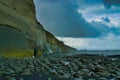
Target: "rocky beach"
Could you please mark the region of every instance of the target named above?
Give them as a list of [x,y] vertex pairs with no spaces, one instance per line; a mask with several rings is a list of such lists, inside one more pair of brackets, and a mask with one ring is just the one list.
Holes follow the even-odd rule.
[[[116,55],[111,51],[106,52],[106,51],[101,52],[96,48],[98,47],[94,45],[95,51],[86,51],[86,47],[82,52],[82,55],[75,47],[65,44],[64,41],[63,41],[56,38],[57,36],[61,36],[62,38],[62,35],[55,35],[50,32],[43,27],[46,25],[42,25],[42,23],[37,19],[40,18],[36,15],[37,11],[37,6],[43,6],[42,2],[36,4],[35,6],[34,1],[35,0],[0,0],[0,80],[120,80],[120,51],[118,50]],[[100,26],[100,28],[97,28],[99,25],[98,24],[96,28],[87,22],[82,16],[82,14],[77,10],[70,11],[70,7],[71,9],[75,8],[76,10],[76,5],[71,4],[71,3],[71,1],[67,7],[68,2],[66,2],[63,6],[63,2],[61,8],[59,4],[55,4],[61,9],[65,9],[60,12],[59,12],[57,7],[54,6],[53,10],[55,11],[51,12],[56,14],[52,16],[51,17],[49,12],[48,13],[45,17],[51,20],[46,20],[46,24],[51,28],[55,28],[55,24],[59,29],[60,33],[64,35],[67,35],[67,37],[88,37],[88,38],[92,37],[97,39],[98,41],[98,36],[102,39],[100,33],[106,31],[113,34],[114,30],[116,35],[111,35],[108,39],[106,38],[105,44],[103,43],[101,44],[92,40],[95,44],[99,44],[101,49],[105,46],[109,49],[107,50],[114,49],[116,50],[119,49],[119,38],[114,40],[116,41],[112,42],[108,40],[114,38],[114,36],[119,35],[120,30],[117,30],[117,27],[112,29],[110,25],[109,28],[102,28],[103,25]],[[78,41],[76,42],[79,44],[74,44],[74,42],[70,42],[70,44],[75,45],[83,45],[88,44],[85,46],[89,46],[91,48],[92,44],[89,44],[89,42],[82,40],[82,42]],[[57,25],[56,23],[52,23],[53,25],[54,26],[47,24],[52,21],[53,17],[54,16],[59,18],[53,20],[55,20],[55,21],[59,20]],[[48,6],[48,8],[43,9],[43,13],[46,14],[47,12],[45,11],[51,11]],[[56,12],[64,14],[65,15],[60,16]],[[73,19],[70,22],[65,23],[64,21],[69,21],[69,19]],[[48,1],[47,6],[48,4],[48,3],[54,1],[58,1],[56,0],[46,1]],[[74,19],[72,17],[71,13],[76,15],[73,15]],[[118,22],[113,19],[114,23]],[[65,19],[65,16],[68,16],[68,18]],[[73,11],[75,11],[78,13],[73,13]],[[110,43],[110,47],[108,44],[108,41]],[[82,0],[85,1],[91,1],[89,0]],[[62,32],[66,29],[65,33]],[[103,20],[105,19],[103,18],[99,18]],[[58,33],[57,29],[52,31],[57,31]],[[108,54],[114,54],[112,55],[106,55]],[[93,19],[92,23],[95,22]],[[114,46],[115,44],[118,45],[118,46]],[[111,23],[112,22],[108,20],[108,22],[110,22]],[[101,31],[102,32],[97,32],[97,31]],[[80,35],[77,34],[80,32]],[[73,7],[74,8],[70,6],[73,5]],[[64,18],[64,20],[60,19]],[[110,31],[108,30],[106,29],[110,29]],[[57,10],[54,9],[55,7]],[[40,13],[42,13],[41,10]],[[104,11],[106,10],[101,10]],[[95,20],[97,19],[96,17]],[[67,30],[70,29],[72,30]],[[77,40],[72,40],[75,41]]]
[[79,54],[77,55],[68,56],[66,55],[55,55],[53,56],[49,55],[38,57],[32,57],[20,59],[17,59],[3,58],[1,56],[0,61],[0,80],[36,80],[120,80],[120,56],[110,56],[92,55]]

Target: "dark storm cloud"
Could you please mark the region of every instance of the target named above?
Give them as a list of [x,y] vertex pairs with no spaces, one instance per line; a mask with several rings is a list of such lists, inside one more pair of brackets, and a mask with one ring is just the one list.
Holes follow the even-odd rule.
[[100,32],[96,29],[93,27],[92,26],[92,25],[87,22],[86,21],[82,16],[82,14],[79,14],[77,11],[78,5],[74,3],[69,0],[70,1],[60,0],[56,0],[60,2],[58,3],[53,3],[51,2],[55,0],[52,0],[52,1],[48,3],[48,2],[46,3],[45,1],[49,1],[47,0],[43,1],[45,2],[41,2],[41,0],[37,0],[35,1],[36,5],[37,14],[37,18],[44,26],[44,27],[55,35],[58,36],[80,37],[96,37],[100,35]]
[[[95,23],[89,23],[84,19],[82,15],[85,15],[76,11],[80,8],[82,10],[88,10],[88,15],[89,13],[94,15],[95,14],[101,15],[102,14],[106,15],[109,14],[115,13],[119,13],[120,10],[119,7],[115,7],[113,10],[112,8],[108,9],[107,8],[100,8],[101,4],[104,7],[104,4],[106,7],[108,3],[109,5],[109,1],[103,0],[37,0],[33,1],[35,2],[37,14],[37,18],[45,28],[46,29],[52,33],[57,36],[72,37],[98,37],[102,35],[110,32],[110,29],[113,32],[119,32],[117,28],[111,29],[108,28],[108,26],[99,22]],[[101,19],[106,22],[110,22],[110,19],[106,17],[105,17]],[[115,3],[111,3],[111,5],[115,5]],[[89,10],[90,7],[90,12]]]
[[120,6],[120,0],[103,0],[103,2],[106,7],[106,8],[110,8],[112,5],[116,6]]
[[80,4],[84,6],[84,5],[87,6],[85,5],[89,6],[92,6],[102,4],[104,4],[106,8],[111,8],[112,5],[116,6],[120,6],[120,0],[75,0],[79,3],[78,4],[82,2],[83,3],[85,4]]
[[110,23],[110,19],[107,17],[102,17],[101,19],[106,22],[109,23]]
[[[78,49],[102,50],[113,49],[118,49],[120,44],[120,23],[119,19],[120,13],[120,8],[119,3],[120,5],[120,0],[34,0],[36,8],[36,10],[37,16],[36,14],[37,19],[44,27],[46,29],[55,35],[60,37],[62,42],[63,40],[65,44],[69,45]],[[76,38],[75,37],[79,37],[81,38]],[[84,38],[82,38],[80,37],[82,37],[86,37]],[[88,21],[90,22],[87,22]],[[62,36],[64,37],[61,37]],[[68,37],[70,38],[67,38]]]
[[[75,4],[79,5],[79,9],[84,10],[82,11],[87,10],[89,10],[87,12],[98,14],[102,14],[106,13],[107,14],[120,13],[120,0],[74,0],[76,1],[72,0],[72,2],[77,3]],[[104,6],[104,8],[101,8],[101,6]],[[114,9],[113,7],[114,5]],[[94,9],[95,8],[97,9]]]

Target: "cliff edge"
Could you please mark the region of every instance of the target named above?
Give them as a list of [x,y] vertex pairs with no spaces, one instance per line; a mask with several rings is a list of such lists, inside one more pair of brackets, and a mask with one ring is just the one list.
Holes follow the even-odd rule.
[[34,0],[0,0],[0,52],[1,54],[10,53],[16,53],[20,54],[23,53],[28,54],[32,56],[34,55],[36,56],[41,54],[42,53],[62,53],[67,52],[74,51],[77,50],[66,45],[62,42],[58,40],[50,33],[44,29],[42,25],[38,22],[35,16],[36,15],[35,11],[35,7],[33,1]]

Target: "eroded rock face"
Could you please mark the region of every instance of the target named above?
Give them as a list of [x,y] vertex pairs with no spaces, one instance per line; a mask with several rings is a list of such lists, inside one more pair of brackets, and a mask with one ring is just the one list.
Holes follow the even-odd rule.
[[[0,47],[4,46],[3,47],[4,51],[1,48],[0,53],[6,51],[11,47],[12,48],[11,50],[15,53],[17,51],[21,51],[26,52],[30,51],[36,55],[39,53],[47,53],[62,52],[66,52],[70,50],[76,50],[72,48],[63,44],[64,43],[60,41],[55,38],[52,34],[45,30],[44,29],[41,24],[37,22],[35,15],[35,9],[34,5],[33,0],[0,0],[0,39],[2,40],[7,39],[9,40],[5,40],[4,43],[0,42]],[[17,48],[19,50],[14,50]],[[6,46],[10,46],[9,47],[8,47]]]
[[1,36],[0,41],[0,52],[2,52],[2,54],[7,53],[12,53],[16,52],[21,53],[25,53],[27,49],[28,52],[29,50],[28,45],[27,41],[28,43],[28,41],[25,35],[21,32],[17,30],[7,26],[0,26],[0,38]]

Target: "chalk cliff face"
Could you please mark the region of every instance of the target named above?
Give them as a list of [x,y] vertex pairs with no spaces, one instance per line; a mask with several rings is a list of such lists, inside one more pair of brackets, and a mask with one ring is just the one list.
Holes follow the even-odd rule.
[[35,7],[33,1],[34,0],[0,0],[0,53],[4,54],[5,53],[24,53],[34,55],[38,55],[42,53],[50,53],[63,52],[67,52],[75,50],[75,49],[65,45],[60,41],[55,38],[52,34],[45,30],[39,22],[37,22],[35,15]]

